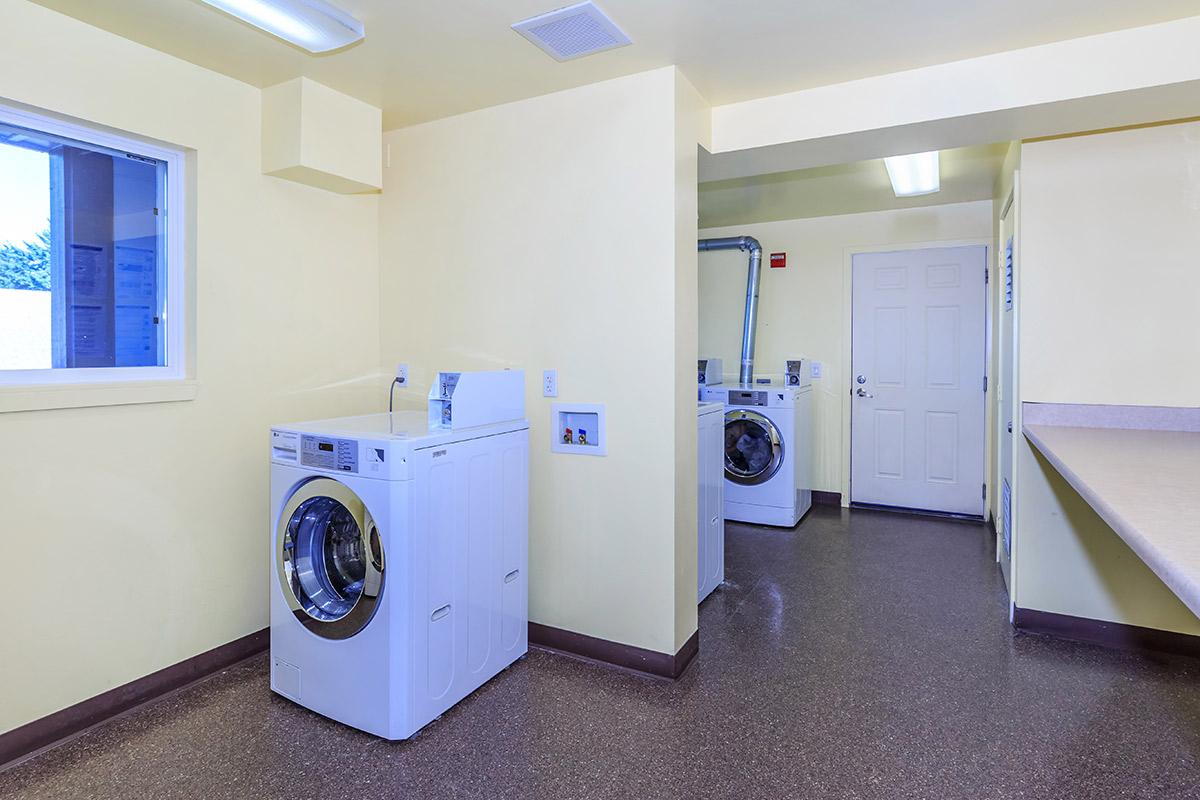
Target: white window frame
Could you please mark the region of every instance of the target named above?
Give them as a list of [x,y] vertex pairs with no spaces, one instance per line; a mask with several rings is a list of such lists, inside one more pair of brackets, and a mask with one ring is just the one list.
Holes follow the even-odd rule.
[[185,192],[185,156],[183,152],[79,124],[70,123],[0,104],[0,122],[111,149],[156,159],[166,163],[165,209],[159,209],[164,216],[166,266],[165,271],[166,293],[163,315],[165,356],[163,366],[62,368],[7,370],[0,368],[0,388],[9,389],[64,388],[72,386],[136,382],[143,383],[181,382],[187,377],[186,305]]

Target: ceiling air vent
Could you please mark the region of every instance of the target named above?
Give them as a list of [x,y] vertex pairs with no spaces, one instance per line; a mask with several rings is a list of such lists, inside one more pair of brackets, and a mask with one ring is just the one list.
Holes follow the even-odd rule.
[[515,23],[512,28],[558,61],[564,61],[631,44],[631,40],[618,26],[590,1],[569,6]]

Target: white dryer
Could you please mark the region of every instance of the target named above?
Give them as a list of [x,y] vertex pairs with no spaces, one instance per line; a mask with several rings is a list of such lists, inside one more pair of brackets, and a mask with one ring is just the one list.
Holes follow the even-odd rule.
[[528,422],[522,419],[455,429],[432,426],[425,412],[402,412],[279,426],[271,431],[271,689],[323,715],[390,740],[408,738],[527,651]]
[[800,385],[762,384],[710,387],[702,392],[704,400],[725,402],[724,439],[725,492],[724,513],[725,519],[783,527],[794,527],[812,506],[812,385],[807,379]]
[[698,557],[698,588],[697,603],[701,602],[724,582],[724,476],[723,463],[724,441],[724,404],[717,402],[700,402],[697,409],[698,517],[697,553]]

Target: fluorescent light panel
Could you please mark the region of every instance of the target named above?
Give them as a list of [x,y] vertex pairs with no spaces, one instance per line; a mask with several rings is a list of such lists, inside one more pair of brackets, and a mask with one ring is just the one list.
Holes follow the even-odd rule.
[[360,21],[322,0],[201,0],[241,20],[313,53],[322,53],[338,49],[358,41],[364,37],[364,26]]
[[885,165],[896,197],[918,196],[938,192],[940,188],[940,164],[938,151],[884,158]]

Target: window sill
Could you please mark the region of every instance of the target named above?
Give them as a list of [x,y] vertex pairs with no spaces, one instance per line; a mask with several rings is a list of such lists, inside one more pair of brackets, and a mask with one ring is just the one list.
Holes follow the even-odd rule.
[[50,385],[31,385],[0,387],[0,413],[167,402],[190,401],[197,397],[198,385],[195,380],[162,380],[164,381]]

